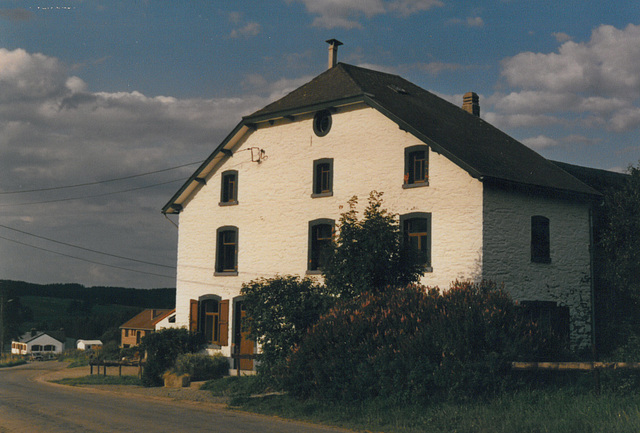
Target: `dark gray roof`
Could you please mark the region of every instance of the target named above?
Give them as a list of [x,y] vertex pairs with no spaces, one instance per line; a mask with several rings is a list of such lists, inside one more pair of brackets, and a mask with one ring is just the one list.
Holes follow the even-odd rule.
[[444,155],[466,170],[473,176],[482,180],[489,178],[520,184],[591,195],[598,193],[537,153],[485,121],[396,75],[379,72],[342,63],[335,66],[279,100],[244,118],[247,122],[264,120],[270,117],[289,114],[326,105],[338,104],[342,101],[363,100],[379,110],[407,130],[432,146],[433,150]]
[[224,146],[245,128],[256,123],[358,102],[362,102],[378,110],[406,130],[461,167],[474,177],[493,185],[500,184],[556,193],[583,196],[599,196],[599,192],[484,120],[398,76],[341,63],[334,66],[289,94],[244,118],[163,208],[164,213],[178,213],[186,196],[192,194],[194,184]]
[[557,161],[550,161],[572,175],[584,183],[590,186],[603,194],[610,190],[618,190],[626,185],[630,178],[629,174],[615,172],[570,164]]

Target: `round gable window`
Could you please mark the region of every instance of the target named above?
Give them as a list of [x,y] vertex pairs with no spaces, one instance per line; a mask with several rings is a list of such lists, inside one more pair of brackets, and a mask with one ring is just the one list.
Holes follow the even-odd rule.
[[314,117],[313,126],[314,131],[316,135],[321,137],[327,135],[331,128],[332,122],[331,114],[328,110],[324,110],[316,113]]

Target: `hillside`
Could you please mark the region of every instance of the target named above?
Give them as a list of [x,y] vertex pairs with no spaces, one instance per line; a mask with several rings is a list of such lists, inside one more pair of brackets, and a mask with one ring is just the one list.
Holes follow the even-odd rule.
[[88,287],[78,284],[37,284],[20,281],[0,280],[0,287],[7,302],[5,306],[5,321],[7,337],[14,337],[33,328],[40,330],[64,330],[68,338],[115,340],[119,337],[118,327],[139,312],[146,308],[174,308],[175,300],[175,289],[170,288],[148,289],[137,289],[117,287]]

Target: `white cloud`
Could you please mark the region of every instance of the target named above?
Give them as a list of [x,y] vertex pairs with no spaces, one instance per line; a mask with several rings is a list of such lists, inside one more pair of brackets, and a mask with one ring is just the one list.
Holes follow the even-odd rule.
[[569,36],[563,33],[554,33],[557,41],[564,41],[556,52],[548,53],[523,52],[503,61],[501,74],[513,90],[507,93],[491,95],[490,102],[495,110],[494,119],[500,124],[526,126],[527,115],[531,126],[541,124],[541,116],[547,116],[572,119],[571,124],[581,124],[587,127],[600,127],[619,132],[632,130],[640,126],[638,99],[640,95],[640,26],[631,24],[621,30],[609,25],[602,25],[593,30],[590,40],[585,42],[571,41]]
[[539,89],[553,91],[585,92],[598,96],[640,95],[640,27],[630,24],[623,31],[612,26],[602,25],[593,31],[590,41],[586,43],[566,42],[561,45],[557,53],[539,53],[525,52],[503,61],[502,74],[510,85],[527,89]]
[[424,11],[428,10],[434,7],[444,6],[441,0],[437,0],[286,0],[290,3],[294,1],[304,4],[309,13],[316,16],[313,22],[314,26],[330,29],[333,28],[341,28],[350,29],[363,27],[359,21],[362,17],[369,18],[378,15],[390,13],[396,13],[402,16],[407,16]]
[[261,33],[261,24],[254,22],[250,22],[240,28],[232,30],[230,37],[233,38],[245,37],[245,38],[249,37],[256,36]]
[[[296,80],[281,80],[262,89],[263,93],[246,97],[181,99],[168,96],[149,97],[139,92],[92,92],[82,80],[68,74],[69,68],[55,58],[19,50],[10,51],[2,49],[0,53],[0,192],[68,185],[104,180],[171,167],[205,159],[242,117],[255,111],[298,85]],[[1,206],[3,224],[41,235],[114,253],[128,251],[125,255],[146,254],[142,259],[171,264],[176,241],[174,228],[161,217],[159,210],[196,167],[192,166],[162,174],[83,188],[27,194],[3,195]],[[49,278],[39,279],[39,275],[61,275],[61,282],[90,274],[86,264],[66,263],[61,265],[49,255],[39,256],[37,252],[19,246],[21,257],[31,256],[40,263],[36,270],[28,260],[13,260],[0,263],[0,272],[32,281],[51,282]],[[118,285],[120,275],[127,283],[142,287],[174,285],[172,279],[160,279],[144,275],[107,272],[104,280],[96,273],[94,279],[77,279],[79,283]],[[120,190],[147,186],[173,180],[179,182],[124,194],[110,194]],[[9,257],[16,245],[0,241],[0,256]],[[25,205],[52,200],[66,201]],[[94,197],[75,200],[67,199],[87,196]],[[127,268],[131,263],[117,263]]]
[[484,22],[482,18],[480,17],[468,17],[466,21],[467,25],[470,27],[480,27],[484,26]]
[[521,140],[522,143],[531,148],[537,150],[543,149],[545,148],[558,146],[560,143],[556,140],[546,136],[542,135],[537,136],[528,138]]
[[573,38],[567,34],[562,32],[555,32],[551,34],[556,40],[556,41],[561,43],[569,41]]

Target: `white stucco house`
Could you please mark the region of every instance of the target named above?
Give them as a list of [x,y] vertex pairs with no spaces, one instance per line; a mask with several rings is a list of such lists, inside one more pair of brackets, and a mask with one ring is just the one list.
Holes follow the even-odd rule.
[[11,353],[17,355],[42,355],[59,354],[64,351],[64,336],[57,332],[51,332],[31,331],[24,334],[16,340],[11,342]]
[[87,340],[79,339],[76,343],[76,348],[79,350],[94,350],[102,348],[103,344],[101,340]]
[[176,325],[203,332],[212,346],[228,356],[237,345],[245,353],[255,350],[252,343],[245,340],[240,331],[242,314],[241,284],[254,279],[278,274],[315,275],[320,274],[322,244],[328,241],[340,214],[348,210],[347,201],[356,194],[363,209],[370,191],[383,192],[384,207],[397,214],[406,239],[423,255],[426,271],[421,283],[446,289],[453,280],[490,280],[503,284],[516,300],[533,305],[540,314],[546,314],[566,328],[573,347],[587,347],[591,342],[592,313],[590,209],[599,192],[480,118],[477,94],[467,93],[462,109],[400,77],[342,63],[333,64],[330,56],[330,68],[308,83],[262,109],[243,118],[163,208],[164,214],[180,214],[177,267]]

